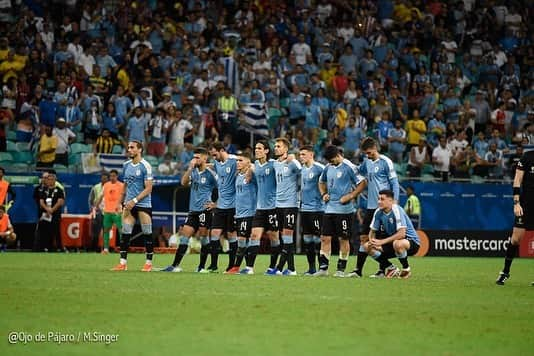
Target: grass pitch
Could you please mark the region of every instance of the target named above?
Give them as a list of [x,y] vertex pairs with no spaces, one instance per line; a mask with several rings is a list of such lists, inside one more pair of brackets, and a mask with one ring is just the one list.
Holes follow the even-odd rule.
[[[132,355],[281,355],[385,354],[398,355],[525,355],[534,353],[534,287],[529,285],[534,278],[533,260],[514,260],[511,278],[503,288],[494,284],[503,259],[469,258],[411,258],[413,277],[408,280],[347,279],[299,277],[271,277],[261,275],[268,263],[268,256],[260,256],[257,262],[257,275],[251,276],[180,273],[140,273],[144,255],[129,255],[129,271],[122,273],[108,271],[119,260],[117,255],[8,253],[0,255],[0,301],[2,308],[0,323],[0,354],[79,355],[111,354]],[[198,255],[185,257],[184,270],[192,271],[198,261]],[[155,255],[155,266],[164,266],[172,261],[172,255]],[[368,259],[365,272],[369,274],[375,271],[377,263]],[[304,256],[298,256],[297,267],[301,272],[306,265]],[[9,344],[9,332],[17,332],[17,344]],[[349,266],[354,267],[354,257],[350,257]],[[220,267],[228,260],[221,256]]]

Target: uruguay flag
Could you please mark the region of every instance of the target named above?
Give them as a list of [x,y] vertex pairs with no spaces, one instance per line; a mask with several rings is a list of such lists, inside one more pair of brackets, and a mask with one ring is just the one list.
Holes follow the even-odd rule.
[[256,103],[245,104],[241,109],[242,113],[241,128],[246,131],[248,131],[261,136],[268,136],[269,132],[267,122],[267,116],[265,106],[264,104]]

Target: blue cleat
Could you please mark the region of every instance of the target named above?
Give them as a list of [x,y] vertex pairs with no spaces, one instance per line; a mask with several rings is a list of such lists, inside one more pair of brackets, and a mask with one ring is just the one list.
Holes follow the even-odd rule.
[[310,269],[304,273],[304,276],[311,276],[315,274],[316,272],[316,270],[314,269]]
[[275,268],[268,268],[266,272],[263,274],[273,276],[277,275],[277,272],[280,272]]
[[182,268],[180,267],[175,267],[171,265],[162,269],[160,269],[160,272],[182,272]]
[[252,268],[248,267],[247,267],[243,269],[238,273],[241,275],[250,275],[254,274],[254,272]]
[[281,274],[284,276],[297,276],[297,272],[296,271],[292,271],[288,269],[285,269]]

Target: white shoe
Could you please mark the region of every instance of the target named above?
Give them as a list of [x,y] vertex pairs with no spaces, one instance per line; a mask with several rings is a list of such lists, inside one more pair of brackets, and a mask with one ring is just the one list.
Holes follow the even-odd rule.
[[339,270],[335,272],[334,277],[344,278],[345,277],[345,273],[343,271],[339,271]]
[[159,269],[160,272],[173,272],[178,273],[183,271],[183,270],[180,266],[174,267],[172,265],[167,267]]
[[203,274],[207,274],[211,272],[210,271],[204,268],[197,270],[197,273]]
[[377,272],[369,276],[369,278],[385,278],[385,273],[383,271],[379,270]]
[[254,272],[253,268],[249,267],[245,267],[245,268],[241,270],[238,274],[243,275],[253,275],[254,273]]
[[319,270],[315,273],[312,275],[315,277],[324,277],[328,276],[328,270],[320,270],[322,269]]
[[360,278],[362,277],[361,274],[360,275],[357,271],[353,271],[349,273],[346,276],[346,277],[351,278]]

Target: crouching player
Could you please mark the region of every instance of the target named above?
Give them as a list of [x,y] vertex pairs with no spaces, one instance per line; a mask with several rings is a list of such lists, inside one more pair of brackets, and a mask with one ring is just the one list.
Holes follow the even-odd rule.
[[[380,265],[380,269],[387,278],[399,277],[402,278],[409,278],[411,274],[408,257],[416,254],[419,249],[420,241],[411,221],[405,211],[399,205],[394,203],[394,193],[390,190],[381,190],[379,193],[378,204],[378,208],[375,212],[370,227],[369,241],[365,243],[365,247],[369,256],[372,256]],[[402,266],[401,271],[388,260],[396,255]],[[382,239],[376,239],[376,233],[380,228],[386,237]]]
[[[254,274],[253,267],[255,261],[251,261],[252,257],[254,260],[259,250],[260,240],[250,240],[247,248],[247,240],[251,235],[252,223],[256,209],[257,198],[257,186],[255,177],[251,170],[251,157],[246,153],[238,153],[237,158],[237,164],[238,174],[236,178],[236,213],[235,217],[238,241],[238,247],[234,266],[224,273],[231,274]],[[243,258],[246,262],[246,269],[239,271]],[[249,250],[253,252],[248,254]]]

